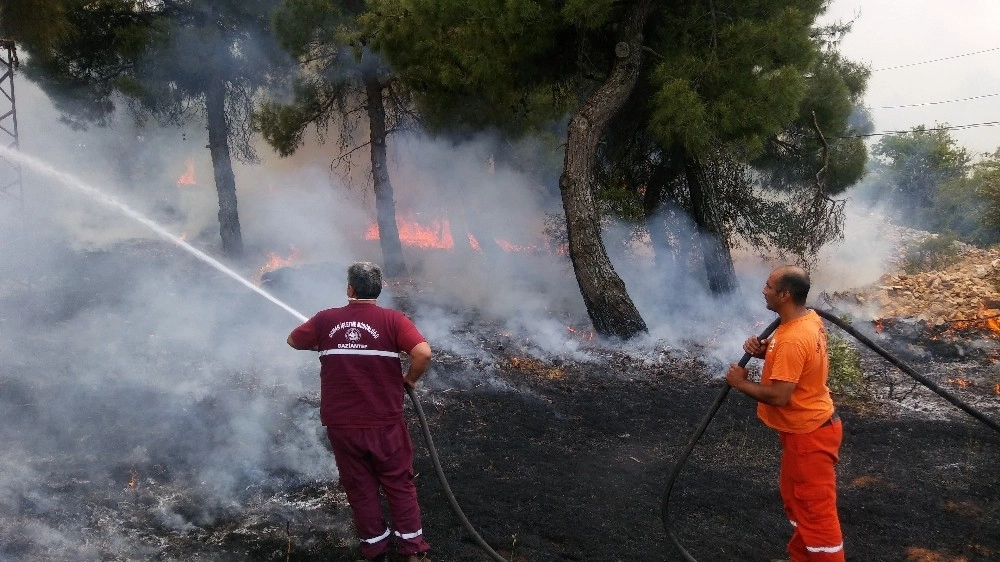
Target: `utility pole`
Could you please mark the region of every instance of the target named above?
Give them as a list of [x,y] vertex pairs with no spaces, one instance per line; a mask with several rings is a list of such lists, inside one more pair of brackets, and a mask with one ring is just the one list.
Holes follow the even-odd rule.
[[[0,39],[0,143],[10,149],[19,150],[19,144],[15,94],[14,87],[14,73],[19,65],[14,40]],[[0,157],[0,194],[14,197],[18,205],[23,208],[24,200],[22,171],[19,163]]]
[[[24,259],[23,237],[26,230],[25,209],[22,172],[20,163],[0,155],[0,200],[13,201],[17,208],[13,213],[3,213],[22,223],[4,230],[0,238],[0,254],[3,258],[0,262],[0,297],[32,291],[30,258]],[[19,65],[14,40],[0,39],[0,146],[16,151],[20,150],[14,87],[14,74]]]

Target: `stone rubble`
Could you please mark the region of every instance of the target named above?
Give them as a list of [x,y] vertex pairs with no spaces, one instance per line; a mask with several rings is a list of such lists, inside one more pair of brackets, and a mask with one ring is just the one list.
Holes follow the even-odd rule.
[[835,305],[861,310],[873,320],[893,318],[914,318],[936,327],[978,327],[1000,331],[1000,249],[983,249],[956,242],[957,256],[941,267],[916,273],[905,273],[902,267],[907,249],[914,243],[935,235],[907,229],[899,229],[900,244],[892,271],[883,275],[876,283],[848,291],[834,293],[827,296]]

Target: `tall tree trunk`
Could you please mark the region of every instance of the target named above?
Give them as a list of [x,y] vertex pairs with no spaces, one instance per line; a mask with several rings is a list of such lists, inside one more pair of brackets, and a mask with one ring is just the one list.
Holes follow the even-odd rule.
[[[456,251],[460,251],[471,255],[479,253],[488,258],[483,262],[486,266],[491,266],[496,263],[496,257],[500,250],[495,241],[495,237],[480,213],[485,210],[476,205],[467,186],[459,186],[449,182],[446,193],[449,199],[452,219],[451,223]],[[487,171],[487,176],[483,181],[492,183],[492,177]],[[470,237],[475,240],[478,249],[474,246]]]
[[677,259],[671,250],[666,228],[665,218],[658,213],[663,207],[662,201],[667,181],[669,181],[668,167],[664,162],[656,165],[646,185],[642,200],[644,222],[650,237],[650,241],[654,256],[654,262],[660,269],[675,268]]
[[621,107],[635,86],[641,65],[642,31],[650,10],[651,0],[640,0],[630,8],[623,25],[621,39],[615,49],[617,57],[608,78],[574,115],[569,122],[563,174],[559,179],[568,232],[569,252],[583,299],[595,330],[599,333],[627,339],[647,330],[645,323],[628,294],[623,282],[614,269],[602,241],[600,219],[593,195],[594,169],[598,144],[608,122]]
[[379,80],[377,64],[369,63],[362,69],[362,78],[365,87],[367,102],[367,114],[369,119],[371,170],[374,187],[376,211],[376,221],[378,226],[380,245],[383,257],[383,269],[387,277],[398,277],[406,274],[407,270],[403,256],[397,223],[393,189],[388,173],[386,143],[386,118],[383,96],[384,84]]
[[709,287],[713,294],[729,294],[734,292],[738,286],[732,258],[715,214],[714,205],[699,162],[695,158],[687,157],[684,162],[686,178],[691,198],[692,216],[697,226]]
[[228,125],[225,112],[226,83],[222,77],[214,76],[209,79],[206,90],[206,109],[209,146],[219,203],[219,211],[218,216],[223,255],[232,258],[237,258],[243,256],[243,244],[238,212],[236,189],[228,138]]

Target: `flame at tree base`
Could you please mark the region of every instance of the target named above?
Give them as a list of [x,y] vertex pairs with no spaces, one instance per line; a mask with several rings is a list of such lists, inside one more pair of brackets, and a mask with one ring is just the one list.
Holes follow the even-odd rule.
[[[415,221],[400,217],[397,221],[397,227],[399,234],[400,242],[405,245],[425,249],[451,249],[455,247],[448,219],[436,220],[431,221],[430,226],[421,225]],[[380,236],[378,224],[373,221],[369,226],[365,234],[365,240],[378,240]]]
[[[455,248],[455,243],[450,222],[447,218],[431,220],[427,226],[407,217],[397,217],[396,223],[401,245],[423,249],[440,249],[451,250]],[[505,253],[537,253],[567,255],[566,247],[553,248],[551,244],[547,241],[543,243],[530,245],[520,245],[501,238],[496,238],[492,241]],[[364,235],[365,240],[379,240],[381,235],[377,222],[371,222]],[[471,233],[465,233],[469,246],[475,253],[482,253],[483,249],[478,239]]]

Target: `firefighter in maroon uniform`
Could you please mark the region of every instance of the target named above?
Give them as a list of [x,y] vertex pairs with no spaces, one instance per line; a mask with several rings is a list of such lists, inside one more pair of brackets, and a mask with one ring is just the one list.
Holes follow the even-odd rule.
[[[364,559],[380,561],[386,559],[394,531],[397,552],[408,562],[429,561],[426,555],[431,546],[423,539],[420,510],[413,478],[413,446],[403,414],[404,384],[412,387],[425,372],[431,360],[431,348],[412,322],[402,312],[377,306],[376,300],[382,290],[382,275],[378,265],[368,262],[356,262],[347,269],[347,306],[323,310],[292,331],[286,342],[295,349],[319,351],[321,367],[321,397],[320,416],[331,443],[342,484],[351,507]],[[393,530],[387,524],[381,508],[380,490],[386,494]],[[399,352],[406,352],[411,359],[408,371],[403,375]]]

